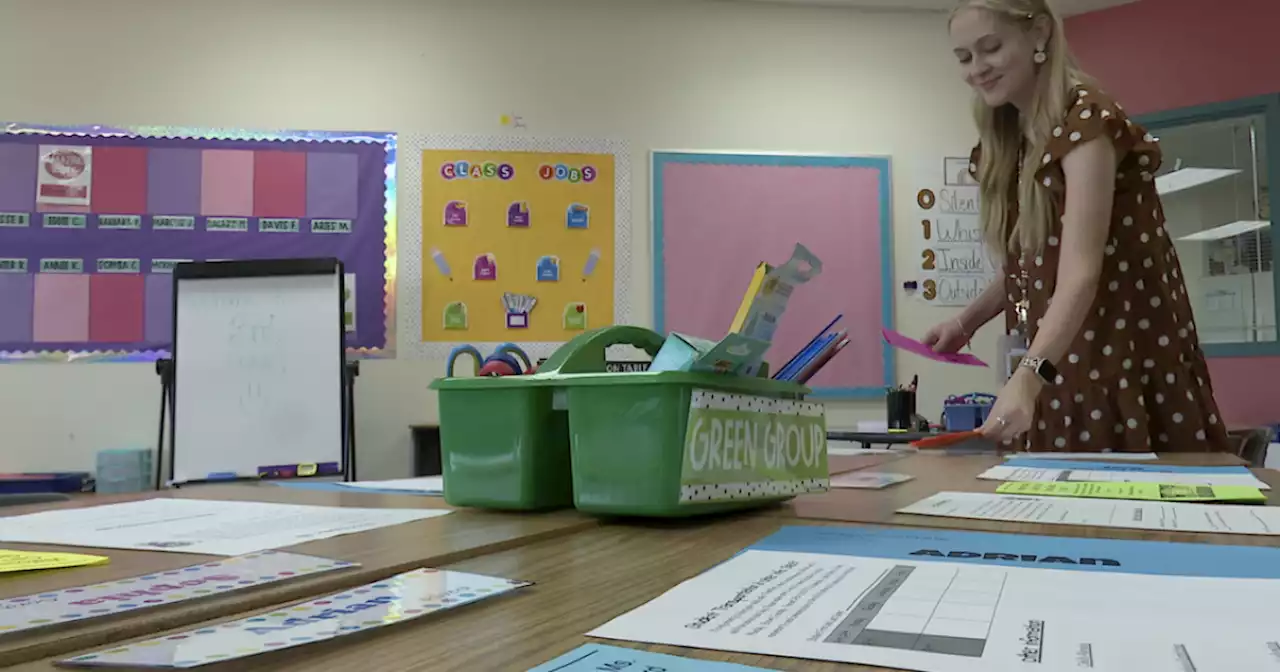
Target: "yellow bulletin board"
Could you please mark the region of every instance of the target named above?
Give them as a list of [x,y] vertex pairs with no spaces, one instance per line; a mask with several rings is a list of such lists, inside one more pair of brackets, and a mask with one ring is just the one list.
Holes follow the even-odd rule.
[[[617,188],[614,153],[425,149],[421,151],[421,248],[421,340],[425,343],[565,342],[584,330],[615,323],[616,228]],[[531,298],[534,306],[523,314]]]

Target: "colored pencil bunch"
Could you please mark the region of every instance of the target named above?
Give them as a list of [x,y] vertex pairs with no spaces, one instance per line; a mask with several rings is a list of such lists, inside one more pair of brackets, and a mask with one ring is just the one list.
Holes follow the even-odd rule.
[[820,371],[832,358],[848,345],[847,330],[831,331],[834,326],[842,319],[843,315],[837,315],[827,326],[781,368],[773,377],[774,379],[795,382],[804,384]]

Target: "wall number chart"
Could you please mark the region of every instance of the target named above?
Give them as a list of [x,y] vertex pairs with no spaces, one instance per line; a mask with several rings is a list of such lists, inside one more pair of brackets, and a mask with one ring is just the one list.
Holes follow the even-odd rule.
[[395,135],[288,131],[262,133],[237,130],[162,128],[53,127],[7,124],[0,135],[0,356],[26,359],[34,354],[69,358],[87,353],[164,353],[172,339],[173,267],[183,261],[336,256],[347,268],[346,342],[349,347],[368,354],[391,346],[388,311],[394,275],[387,242],[393,239]]
[[608,141],[539,139],[513,136],[496,138],[454,137],[405,138],[403,169],[406,184],[422,185],[415,204],[406,199],[406,220],[402,262],[408,277],[422,278],[406,295],[405,330],[415,343],[401,342],[401,349],[426,357],[443,357],[457,344],[519,343],[534,357],[549,355],[558,345],[585,330],[626,321],[629,310],[626,294],[629,260],[629,170],[624,146]]
[[949,157],[929,162],[920,168],[914,182],[917,220],[916,231],[919,252],[915,274],[918,284],[916,296],[928,305],[949,306],[964,306],[977,297],[998,274],[999,266],[987,252],[982,240],[979,212],[979,188],[969,173],[969,158]]

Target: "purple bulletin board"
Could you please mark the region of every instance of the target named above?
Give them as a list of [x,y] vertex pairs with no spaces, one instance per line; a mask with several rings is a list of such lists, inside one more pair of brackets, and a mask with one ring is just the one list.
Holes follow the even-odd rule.
[[179,261],[338,257],[347,272],[347,347],[359,354],[382,355],[392,343],[393,269],[395,135],[383,133],[273,132],[162,128],[46,127],[10,123],[0,132],[0,356],[7,359],[54,358],[78,359],[88,354],[166,355],[172,338],[172,267]]
[[894,376],[893,350],[882,340],[881,327],[893,327],[892,284],[891,190],[889,158],[758,154],[654,152],[652,186],[655,328],[719,341],[727,333],[759,262],[781,264],[789,258],[796,243],[803,244],[824,262],[821,275],[794,291],[765,359],[777,370],[838,314],[844,314],[836,329],[848,329],[849,344],[807,384],[817,396],[845,398],[881,398]]

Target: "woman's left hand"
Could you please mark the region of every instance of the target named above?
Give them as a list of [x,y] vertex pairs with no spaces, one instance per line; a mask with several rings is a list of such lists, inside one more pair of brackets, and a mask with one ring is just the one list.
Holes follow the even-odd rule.
[[1044,383],[1029,369],[1019,368],[1001,390],[984,424],[979,431],[985,437],[994,441],[1008,442],[1027,433],[1030,429],[1034,417],[1035,403]]

